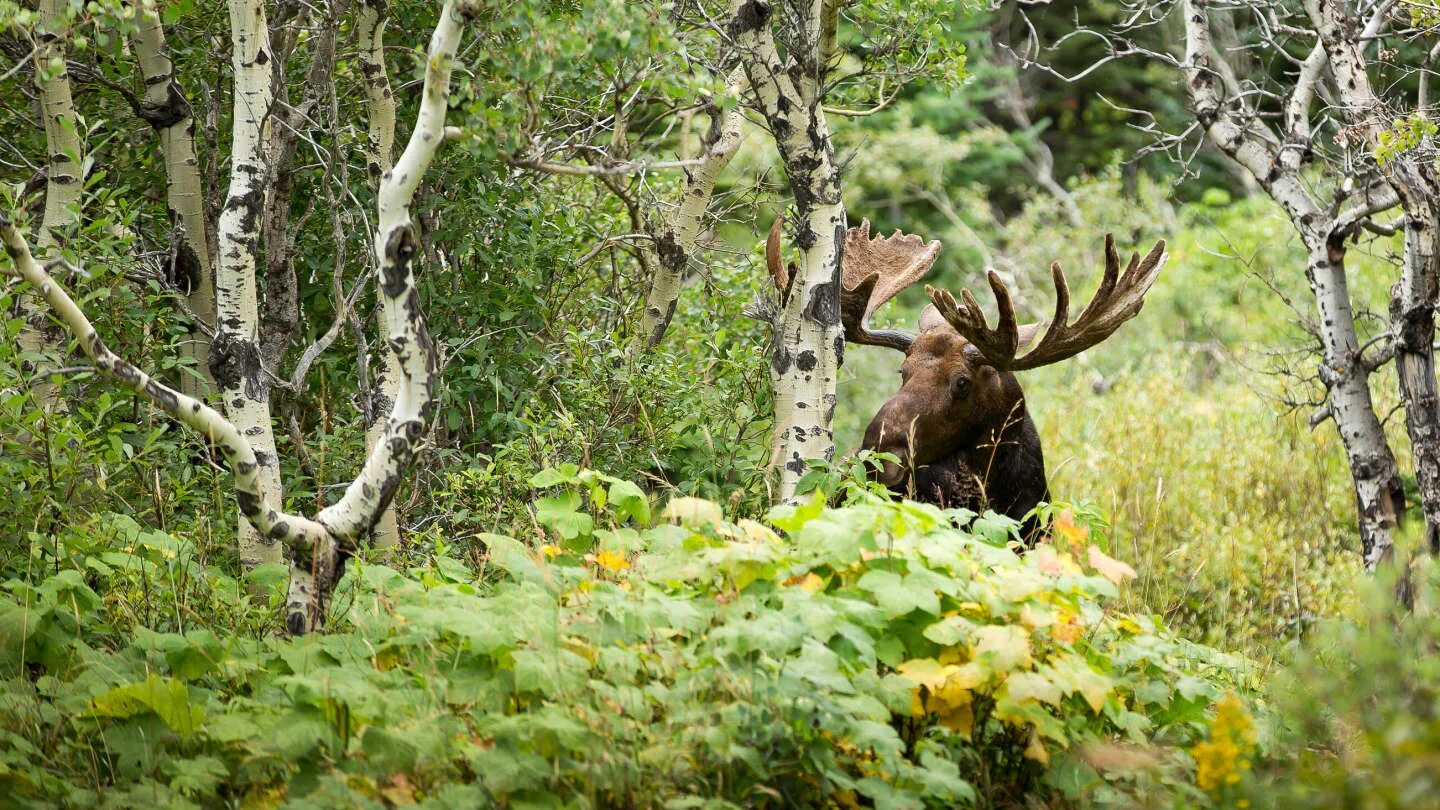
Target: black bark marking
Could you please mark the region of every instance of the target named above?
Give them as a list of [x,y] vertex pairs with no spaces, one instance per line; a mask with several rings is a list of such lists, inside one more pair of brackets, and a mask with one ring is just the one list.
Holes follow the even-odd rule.
[[786,463],[785,468],[789,471],[797,475],[803,474],[806,469],[806,464],[804,460],[800,458],[798,452],[792,452],[792,459]]
[[392,232],[386,243],[385,254],[387,260],[382,268],[382,292],[391,299],[398,298],[405,292],[409,275],[409,264],[419,247],[413,226],[407,225]]
[[729,26],[729,33],[732,37],[736,37],[757,31],[769,23],[772,12],[772,8],[770,3],[763,0],[750,0],[739,8]]
[[242,515],[250,519],[252,519],[259,515],[261,511],[259,497],[255,494],[241,490],[237,490],[235,495],[238,507]]
[[792,359],[789,351],[785,346],[781,345],[776,347],[775,351],[772,358],[772,368],[777,375],[784,376],[789,370],[792,363]]
[[[259,350],[253,342],[227,330],[220,330],[211,342],[209,366],[212,375],[221,390],[244,390],[245,396],[254,401],[264,401],[268,395],[268,389],[261,373]],[[232,406],[240,407],[244,401],[232,400]]]
[[796,365],[801,371],[806,372],[812,371],[817,366],[817,360],[814,352],[808,349],[800,352],[796,359]]

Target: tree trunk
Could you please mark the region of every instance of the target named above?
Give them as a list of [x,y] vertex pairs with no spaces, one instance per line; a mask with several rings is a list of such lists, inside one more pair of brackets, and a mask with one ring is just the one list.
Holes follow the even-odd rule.
[[204,383],[187,373],[180,378],[180,390],[191,397],[201,397],[210,382],[208,333],[214,332],[215,316],[214,283],[199,165],[194,142],[194,121],[191,108],[176,79],[173,64],[166,53],[164,33],[155,0],[142,0],[137,9],[138,27],[133,40],[146,90],[140,114],[159,134],[166,177],[167,206],[174,234],[169,261],[171,283],[185,293],[188,310],[193,317],[183,355],[192,359],[194,371],[203,376]]
[[[261,149],[273,102],[267,23],[263,0],[231,0],[232,51],[235,80],[230,188],[217,225],[216,313],[217,329],[211,348],[210,369],[218,387],[226,416],[254,448],[258,476],[277,502],[281,499],[281,485],[269,407],[270,382],[260,364],[259,319],[256,282],[259,252],[259,227],[265,191],[262,184],[267,174]],[[282,561],[282,548],[272,539],[263,537],[243,514],[239,524],[239,556],[244,569]]]
[[1440,553],[1440,395],[1437,391],[1433,346],[1435,331],[1435,306],[1440,287],[1437,283],[1437,242],[1440,238],[1440,186],[1433,168],[1415,165],[1413,157],[1399,158],[1387,172],[1406,212],[1404,261],[1399,282],[1392,288],[1390,308],[1391,325],[1399,385],[1426,524],[1425,542],[1431,553]]
[[1363,365],[1345,273],[1343,236],[1311,247],[1307,275],[1317,305],[1323,352],[1320,376],[1327,389],[1327,402],[1345,451],[1355,489],[1363,558],[1370,569],[1393,552],[1393,532],[1405,510],[1404,496],[1397,465],[1373,405],[1368,382],[1369,371]]
[[[688,172],[680,202],[656,237],[655,251],[660,261],[651,276],[639,332],[644,350],[660,344],[671,321],[683,285],[684,277],[700,234],[718,176],[731,161],[743,140],[744,117],[740,107],[733,106],[722,114],[718,109],[711,108],[711,126],[703,143],[701,164]],[[726,94],[738,94],[743,83],[743,73],[737,70],[727,83]]]
[[[373,189],[378,193],[382,177],[392,169],[395,131],[396,107],[384,60],[384,32],[388,8],[386,0],[363,0],[358,9],[357,34],[360,66],[365,86],[368,110],[367,155],[367,174]],[[385,427],[384,415],[391,410],[402,374],[396,354],[381,343],[377,344],[380,356],[378,365],[379,369],[371,387],[370,402],[366,403],[366,450],[371,453],[383,434]],[[373,529],[373,546],[383,549],[395,548],[399,542],[398,517],[392,500],[382,512]],[[376,312],[383,312],[384,291],[376,287]]]
[[[46,139],[47,163],[45,207],[37,244],[42,262],[58,245],[58,232],[78,222],[83,192],[82,172],[83,152],[67,66],[67,43],[71,31],[66,0],[42,0],[39,5],[39,22],[35,60],[35,78]],[[20,299],[24,316],[18,340],[21,351],[39,354],[54,341],[47,338],[47,321],[43,308],[27,296]],[[46,362],[36,365],[37,380],[31,391],[46,410],[65,410],[58,387],[43,376],[50,371]]]
[[779,466],[778,498],[789,501],[810,460],[831,460],[834,450],[832,426],[838,369],[842,361],[844,340],[839,301],[841,267],[847,222],[840,194],[840,181],[823,107],[823,75],[828,58],[823,42],[832,42],[822,3],[809,4],[804,32],[794,31],[791,39],[812,42],[809,52],[788,54],[788,64],[779,57],[770,27],[773,7],[763,0],[732,0],[729,32],[735,42],[753,97],[770,127],[788,175],[798,214],[793,242],[803,250],[803,260],[788,286],[772,342],[771,374],[775,393],[775,421],[771,463]]

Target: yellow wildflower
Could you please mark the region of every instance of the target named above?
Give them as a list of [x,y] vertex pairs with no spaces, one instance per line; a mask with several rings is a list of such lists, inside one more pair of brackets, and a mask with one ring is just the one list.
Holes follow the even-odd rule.
[[1233,694],[1228,694],[1217,702],[1215,715],[1210,732],[1210,739],[1193,747],[1191,752],[1197,764],[1196,785],[1207,791],[1214,792],[1239,783],[1244,773],[1251,768],[1251,755],[1257,740],[1256,726],[1241,700]]

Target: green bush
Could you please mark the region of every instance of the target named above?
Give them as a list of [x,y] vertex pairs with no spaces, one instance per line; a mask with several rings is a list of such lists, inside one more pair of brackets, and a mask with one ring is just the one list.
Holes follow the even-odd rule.
[[[136,530],[123,565],[109,552],[76,550],[56,574],[7,582],[3,602],[0,789],[18,805],[276,806],[319,807],[401,804],[602,807],[857,806],[1009,806],[1042,795],[1059,802],[1126,787],[1131,776],[1098,768],[1082,753],[1096,742],[1164,745],[1171,768],[1188,769],[1183,747],[1199,740],[1208,704],[1227,689],[1249,690],[1255,673],[1243,660],[1182,641],[1147,619],[1115,611],[1117,584],[1133,572],[1099,550],[1104,538],[1061,513],[1056,544],[1020,557],[1004,546],[1016,527],[1002,518],[983,516],[966,532],[951,527],[960,514],[858,494],[850,507],[777,507],[768,522],[726,521],[714,502],[677,497],[653,529],[650,500],[630,482],[572,468],[546,471],[531,483],[555,493],[535,503],[547,542],[536,547],[497,534],[483,537],[488,552],[477,567],[440,552],[405,572],[356,560],[341,587],[330,634],[287,640],[255,637],[239,628],[266,611],[216,570],[197,565],[188,542]],[[108,596],[173,576],[179,560],[189,583],[181,592],[207,595],[215,604],[202,619],[177,605],[144,627]]]

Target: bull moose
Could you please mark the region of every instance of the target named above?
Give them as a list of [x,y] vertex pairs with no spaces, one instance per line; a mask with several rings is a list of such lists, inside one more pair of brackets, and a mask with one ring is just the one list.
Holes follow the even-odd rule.
[[[904,352],[901,387],[877,412],[866,431],[861,448],[893,454],[900,463],[886,462],[875,472],[879,481],[895,492],[944,507],[989,508],[1019,520],[1049,496],[1040,439],[1015,373],[1064,360],[1106,339],[1141,310],[1144,297],[1167,258],[1163,239],[1142,258],[1134,253],[1122,274],[1112,234],[1105,237],[1105,268],[1099,288],[1080,316],[1071,323],[1069,286],[1058,261],[1051,268],[1056,294],[1055,313],[1049,324],[1018,324],[1009,290],[993,270],[988,275],[1000,318],[993,329],[972,294],[963,289],[959,300],[946,290],[925,286],[931,302],[920,315],[918,335],[898,330],[871,330],[867,320],[876,309],[925,275],[938,256],[941,243],[901,233],[871,238],[868,219],[846,234],[842,268],[841,315],[847,342],[886,347]],[[767,239],[767,265],[782,293],[790,276],[780,264],[780,220],[776,221]],[[1033,523],[1022,530],[1030,537]]]

